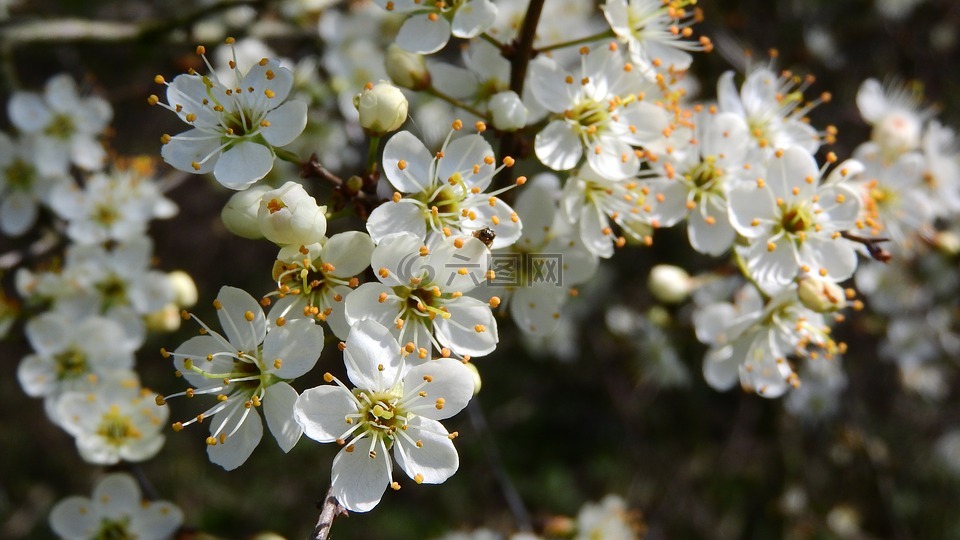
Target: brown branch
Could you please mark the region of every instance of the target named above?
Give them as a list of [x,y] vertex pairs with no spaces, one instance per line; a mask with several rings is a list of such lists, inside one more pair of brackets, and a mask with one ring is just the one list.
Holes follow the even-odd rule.
[[890,241],[888,238],[871,238],[863,237],[844,231],[840,234],[844,238],[864,245],[871,257],[879,262],[888,263],[892,258],[890,252],[882,248],[879,244]]
[[333,487],[331,486],[327,493],[325,498],[322,503],[318,503],[318,507],[321,512],[314,530],[310,537],[311,540],[325,540],[327,539],[334,520],[339,515],[349,516],[348,512],[336,499],[333,494]]
[[[533,45],[536,35],[536,31],[543,8],[545,0],[531,0],[517,39],[510,44],[503,47],[502,55],[510,61],[510,90],[522,98],[526,74],[529,63],[535,53]],[[518,159],[525,157],[529,152],[529,145],[518,131],[506,135],[502,141],[500,149],[501,158],[508,156]],[[507,184],[510,173],[508,168],[504,168],[498,176],[501,183]]]

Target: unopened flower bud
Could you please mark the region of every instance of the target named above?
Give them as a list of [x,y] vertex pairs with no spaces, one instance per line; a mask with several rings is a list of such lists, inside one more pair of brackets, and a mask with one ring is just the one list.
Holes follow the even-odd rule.
[[256,185],[246,190],[235,193],[228,201],[221,213],[221,219],[228,230],[240,237],[251,239],[259,239],[263,237],[257,218],[261,200],[263,194],[270,190],[270,186]]
[[914,115],[895,111],[889,114],[874,126],[871,136],[872,140],[878,144],[887,155],[895,156],[919,148],[921,141],[921,124]]
[[652,295],[659,301],[665,303],[679,303],[686,299],[693,286],[693,281],[686,271],[676,266],[668,265],[657,265],[652,268],[648,281],[648,287]]
[[176,331],[180,326],[182,320],[180,308],[174,304],[168,304],[161,309],[148,314],[145,318],[146,325],[149,330],[167,333]]
[[354,103],[359,113],[360,125],[373,133],[379,135],[395,131],[406,121],[408,109],[408,101],[401,91],[390,83],[381,82],[355,96]]
[[933,241],[933,245],[940,251],[946,255],[950,256],[954,256],[960,253],[960,237],[952,231],[940,231],[935,234]]
[[514,131],[525,127],[527,121],[528,111],[517,94],[512,91],[504,91],[494,95],[490,99],[488,107],[492,117],[492,123],[495,128],[504,131]]
[[839,310],[846,306],[846,298],[843,288],[831,281],[810,276],[800,278],[798,286],[798,295],[800,300],[805,307],[819,313],[827,313]]
[[195,283],[191,276],[185,272],[180,270],[176,270],[167,274],[167,278],[171,285],[174,292],[174,303],[180,308],[192,307],[197,303],[198,297],[198,291]]
[[476,395],[480,392],[482,384],[481,377],[478,370],[472,362],[468,362],[464,364],[468,369],[473,377],[474,383],[474,390],[473,394]]
[[385,67],[388,75],[395,84],[401,87],[416,90],[420,90],[430,87],[431,80],[424,57],[419,54],[412,53],[404,50],[394,43],[387,48],[385,62]]
[[263,193],[258,214],[258,221],[263,235],[269,240],[280,246],[292,245],[296,246],[313,244],[322,241],[326,231],[325,206],[319,206],[314,198],[308,194],[300,184],[291,181],[276,189]]

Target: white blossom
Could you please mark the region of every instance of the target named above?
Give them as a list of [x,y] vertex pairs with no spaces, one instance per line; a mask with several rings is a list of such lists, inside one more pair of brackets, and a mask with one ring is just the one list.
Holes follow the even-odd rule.
[[301,430],[293,419],[292,406],[298,395],[289,382],[313,369],[323,347],[323,328],[308,319],[296,319],[281,325],[274,325],[268,333],[265,317],[259,303],[244,291],[231,287],[222,287],[214,304],[226,337],[214,331],[199,321],[206,332],[185,342],[172,353],[163,353],[173,357],[178,370],[194,388],[158,399],[159,404],[173,396],[209,394],[217,395],[217,403],[189,421],[174,423],[175,431],[204,418],[210,423],[210,435],[206,440],[209,459],[227,470],[235,469],[246,461],[260,441],[263,429],[258,410],[262,408],[268,427],[283,451],[288,452],[300,438]]
[[[243,73],[234,59],[232,66],[236,81],[229,83],[221,81],[209,65],[211,75],[201,75],[195,72],[180,75],[168,84],[158,75],[157,81],[167,85],[166,103],[162,105],[174,112],[193,129],[172,137],[164,134],[161,154],[166,162],[182,171],[199,174],[213,172],[217,181],[229,188],[238,190],[247,188],[271,172],[276,154],[275,148],[289,145],[305,129],[307,118],[307,104],[301,101],[287,99],[293,86],[293,74],[276,60],[264,58]],[[150,96],[149,103],[161,103],[156,96]]]
[[112,473],[102,477],[96,484],[91,497],[71,496],[59,501],[51,510],[49,521],[54,533],[66,540],[93,540],[111,538],[135,538],[139,540],[164,540],[172,537],[184,520],[183,512],[175,505],[167,501],[154,501],[142,500],[141,491],[135,479],[127,473]]
[[406,361],[410,351],[402,348],[386,328],[373,321],[360,321],[352,327],[343,350],[348,379],[356,388],[351,390],[328,372],[324,377],[326,381],[336,383],[306,390],[297,400],[294,408],[297,421],[307,436],[320,442],[336,442],[343,447],[334,460],[331,479],[333,494],[342,505],[351,511],[367,512],[378,504],[388,485],[395,489],[400,487],[393,479],[393,465],[389,455],[391,450],[398,466],[416,483],[441,484],[458,470],[459,459],[452,442],[457,433],[449,433],[439,421],[455,415],[466,406],[474,391],[473,376],[461,362],[450,358],[435,359],[413,365]]

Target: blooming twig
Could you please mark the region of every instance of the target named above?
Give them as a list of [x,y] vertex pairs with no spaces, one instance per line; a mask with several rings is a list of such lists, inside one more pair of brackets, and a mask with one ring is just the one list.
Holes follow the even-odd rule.
[[333,495],[333,488],[331,487],[328,491],[322,503],[317,505],[322,509],[316,526],[311,536],[315,540],[327,540],[334,519],[339,515],[349,515],[347,510],[341,506]]

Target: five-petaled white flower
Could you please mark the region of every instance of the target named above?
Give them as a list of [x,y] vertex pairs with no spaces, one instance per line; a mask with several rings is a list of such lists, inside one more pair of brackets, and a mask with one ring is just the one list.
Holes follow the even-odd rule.
[[374,0],[379,5],[390,12],[410,14],[401,27],[396,39],[398,45],[408,51],[423,54],[437,52],[447,44],[451,35],[467,39],[476,37],[492,26],[496,19],[497,7],[491,0],[458,0],[450,2],[423,2],[419,0]]
[[634,147],[647,145],[664,137],[663,133],[669,126],[669,117],[666,109],[644,100],[644,93],[656,94],[659,90],[645,81],[633,64],[625,63],[614,42],[608,47],[582,51],[579,71],[571,74],[551,58],[540,56],[531,63],[530,85],[534,96],[548,111],[555,113],[547,125],[535,137],[535,153],[542,163],[556,171],[574,168],[585,154],[588,163],[603,177],[616,180],[637,174],[641,162]]
[[203,335],[192,338],[170,353],[162,351],[165,356],[173,356],[178,370],[194,388],[157,400],[162,403],[171,397],[185,395],[213,394],[217,396],[217,403],[190,421],[174,423],[174,429],[178,431],[187,425],[210,417],[210,435],[207,439],[209,460],[230,471],[244,463],[259,443],[263,430],[257,408],[262,407],[269,428],[283,451],[288,452],[300,438],[301,431],[293,419],[292,406],[298,394],[288,382],[313,368],[323,348],[323,328],[309,319],[297,319],[272,327],[268,334],[266,320],[259,303],[245,291],[231,287],[222,287],[214,304],[226,337],[215,332],[198,320],[204,329]]
[[427,358],[434,346],[446,356],[450,354],[480,356],[492,353],[498,341],[497,322],[488,303],[464,295],[478,286],[488,275],[489,251],[481,241],[473,237],[450,239],[438,237],[425,245],[420,239],[408,233],[398,233],[382,239],[372,253],[371,267],[376,271],[380,282],[364,283],[346,298],[345,317],[351,325],[363,319],[372,319],[389,328],[400,342],[417,350],[421,359]]
[[169,415],[169,408],[155,406],[158,395],[140,386],[136,375],[127,378],[106,377],[85,391],[74,391],[64,394],[57,403],[57,423],[75,438],[78,450],[82,458],[89,463],[105,465],[117,464],[121,461],[136,462],[147,460],[157,454],[165,442],[165,438],[161,431]]
[[313,317],[327,323],[334,334],[343,339],[347,336],[350,327],[344,316],[345,299],[359,284],[358,276],[370,265],[371,255],[374,249],[374,243],[367,234],[357,231],[347,231],[333,236],[323,242],[303,247],[301,252],[285,258],[281,255],[274,264],[273,275],[277,284],[276,291],[267,296],[279,298],[270,310],[271,322],[306,317]]
[[113,114],[110,104],[104,99],[96,96],[80,97],[76,84],[68,74],[60,74],[47,81],[43,95],[30,92],[15,92],[8,103],[8,113],[13,124],[22,132],[37,137],[32,145],[34,164],[43,175],[66,174],[71,163],[90,171],[100,170],[108,156],[97,138],[105,131]]
[[[434,157],[422,142],[409,132],[401,132],[392,137],[385,145],[383,157],[384,171],[391,185],[399,190],[390,202],[383,203],[372,212],[367,223],[367,229],[376,243],[391,233],[408,232],[425,241],[436,235],[447,237],[490,228],[497,234],[492,247],[497,248],[512,244],[521,234],[521,222],[511,207],[496,196],[514,186],[484,193],[498,171],[515,163],[511,157],[505,157],[501,166],[497,169],[492,148],[479,134],[471,134],[451,140],[452,135],[463,126],[458,119],[441,149]],[[526,180],[521,176],[517,181],[517,186]]]
[[805,114],[822,101],[830,100],[829,94],[824,94],[818,99],[808,102],[804,101],[803,91],[812,81],[811,76],[805,80],[786,71],[779,77],[769,68],[759,67],[748,73],[739,93],[733,81],[734,73],[730,71],[724,73],[717,82],[717,98],[720,111],[734,113],[745,119],[753,142],[752,146],[756,152],[768,156],[776,149],[783,149],[797,145],[814,154],[820,145],[821,136],[805,119]]
[[[293,85],[293,74],[276,60],[264,58],[245,73],[241,73],[235,61],[230,61],[237,80],[229,85],[219,79],[208,63],[211,75],[204,75],[194,72],[179,75],[170,84],[157,75],[156,81],[167,85],[166,104],[161,103],[156,95],[151,95],[148,102],[161,105],[173,111],[193,129],[175,136],[164,135],[161,154],[166,162],[182,171],[199,174],[212,172],[219,183],[231,189],[245,189],[268,174],[274,165],[275,148],[290,144],[305,129],[307,118],[307,104],[298,100],[287,100]],[[198,46],[198,53],[203,56],[204,48]]]
[[344,447],[334,459],[332,470],[332,489],[337,500],[350,511],[367,512],[378,504],[388,485],[396,490],[401,486],[393,480],[393,466],[388,454],[391,449],[400,468],[417,483],[442,483],[458,471],[459,459],[452,440],[457,434],[448,432],[439,421],[453,416],[465,407],[473,395],[474,381],[469,369],[459,361],[451,358],[439,358],[414,366],[405,360],[410,350],[403,349],[386,328],[367,319],[353,326],[343,349],[347,376],[356,388],[351,391],[338,379],[326,372],[324,379],[337,385],[320,386],[304,391],[295,403],[295,417],[307,436],[320,442],[336,442]]
[[748,244],[736,247],[736,251],[744,260],[748,273],[766,293],[773,294],[794,281],[798,274],[816,273],[837,282],[849,278],[857,267],[855,243],[842,237],[842,232],[854,229],[860,209],[860,197],[845,181],[864,169],[858,161],[849,160],[835,167],[823,184],[819,184],[821,173],[813,156],[800,147],[792,147],[784,151],[778,151],[767,166],[766,177],[734,187],[729,194],[730,220],[737,232],[748,240]]
[[142,501],[140,488],[133,477],[125,473],[113,473],[105,476],[97,483],[90,498],[78,496],[67,497],[56,504],[50,512],[50,526],[57,535],[66,540],[92,540],[114,538],[135,538],[139,540],[163,540],[171,537],[184,520],[183,512],[175,505],[166,501]]
[[708,38],[702,37],[699,41],[687,40],[692,34],[691,28],[697,17],[695,9],[687,10],[688,5],[696,3],[688,0],[674,0],[667,2],[660,0],[606,0],[602,7],[604,15],[618,39],[627,44],[631,59],[638,66],[655,73],[655,70],[670,71],[685,71],[693,60],[688,51],[711,50],[712,46]]
[[691,246],[699,252],[717,256],[729,249],[736,235],[728,217],[727,192],[749,172],[744,166],[748,151],[749,137],[744,119],[732,113],[707,114],[696,115],[696,132],[686,146],[662,155],[651,166],[659,175],[643,183],[650,191],[647,201],[651,210],[646,214],[653,226],[671,226],[686,218],[688,236]]

